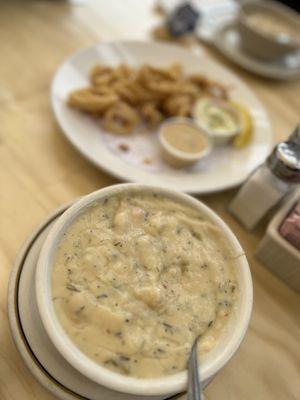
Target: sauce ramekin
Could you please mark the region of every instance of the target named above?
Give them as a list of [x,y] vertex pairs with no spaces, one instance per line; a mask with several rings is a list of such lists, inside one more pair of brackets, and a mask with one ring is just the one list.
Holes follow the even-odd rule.
[[[240,117],[237,110],[228,102],[220,99],[212,98],[206,97],[208,98],[200,98],[195,104],[193,110],[193,114],[194,120],[197,126],[208,135],[212,141],[215,145],[224,145],[228,143],[234,139],[239,133],[241,129],[241,124]],[[205,120],[206,117],[205,110],[207,115],[207,108],[202,108],[208,105],[214,106],[219,109],[220,112],[224,111],[231,115],[232,119],[235,123],[234,127],[224,132],[218,132],[218,130],[208,126]]]
[[[176,168],[179,168],[192,165],[208,155],[211,151],[212,147],[210,139],[194,122],[191,118],[177,117],[173,117],[167,119],[160,127],[158,136],[163,158],[168,164]],[[198,152],[188,152],[180,150],[173,146],[167,140],[164,134],[165,127],[179,124],[186,125],[190,126],[199,132],[199,135],[205,137],[206,145],[203,149]]]
[[200,361],[201,380],[205,386],[215,375],[232,357],[240,345],[245,335],[250,319],[252,307],[252,281],[248,263],[245,255],[236,237],[225,223],[210,209],[198,200],[188,195],[172,190],[140,184],[121,184],[104,188],[83,197],[77,201],[65,212],[59,218],[50,231],[43,245],[39,258],[36,271],[36,294],[39,313],[44,327],[54,345],[60,353],[74,368],[99,385],[99,399],[101,395],[101,386],[107,395],[107,388],[111,391],[114,399],[162,399],[177,393],[184,392],[187,384],[187,375],[186,371],[160,378],[150,379],[141,379],[125,376],[111,371],[93,361],[80,351],[70,339],[60,324],[54,310],[51,293],[51,278],[54,254],[61,238],[68,227],[91,203],[113,195],[128,192],[154,192],[180,202],[198,210],[204,216],[223,231],[237,256],[236,273],[240,290],[240,294],[236,309],[232,314],[222,335],[216,347],[208,353],[204,355]]

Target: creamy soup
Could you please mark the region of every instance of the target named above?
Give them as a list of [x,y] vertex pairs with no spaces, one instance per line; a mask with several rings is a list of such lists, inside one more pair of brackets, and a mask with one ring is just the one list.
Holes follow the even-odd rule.
[[248,14],[246,18],[248,23],[255,28],[264,33],[274,36],[281,37],[285,37],[293,39],[294,38],[300,39],[300,32],[299,28],[294,25],[288,20],[285,19],[279,15],[266,12],[260,12],[254,13],[254,12]]
[[155,194],[128,193],[111,197],[93,204],[70,225],[60,242],[55,256],[52,277],[52,291],[54,307],[58,318],[67,335],[82,352],[98,363],[113,371],[131,376],[145,378],[159,377],[185,370],[193,340],[200,334],[199,354],[209,351],[215,346],[234,308],[239,293],[235,273],[235,257],[221,230],[203,217],[198,211],[169,199]]

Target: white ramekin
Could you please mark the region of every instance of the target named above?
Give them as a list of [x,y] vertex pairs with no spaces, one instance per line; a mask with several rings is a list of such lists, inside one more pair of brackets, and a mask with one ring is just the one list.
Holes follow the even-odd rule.
[[[101,392],[101,386],[114,392],[112,398],[162,399],[185,390],[187,382],[187,373],[184,371],[173,375],[155,379],[140,379],[124,376],[109,370],[99,365],[82,353],[69,338],[60,324],[56,316],[52,301],[51,290],[51,276],[54,254],[63,234],[69,225],[93,202],[118,193],[132,191],[155,192],[181,202],[196,209],[209,220],[222,229],[232,246],[237,256],[236,270],[240,289],[240,297],[235,311],[227,323],[227,328],[214,349],[202,357],[200,369],[202,382],[206,383],[227,363],[237,350],[243,339],[249,323],[252,307],[252,280],[247,260],[237,239],[225,223],[211,210],[198,200],[188,195],[171,190],[146,185],[134,184],[122,184],[103,188],[80,199],[59,218],[50,231],[42,248],[39,258],[36,273],[36,291],[39,313],[46,331],[56,348],[68,362],[80,372],[99,385],[99,399]],[[132,397],[127,397],[129,393]]]
[[[177,117],[172,117],[163,122],[160,127],[158,137],[162,152],[163,157],[167,163],[174,167],[180,168],[181,167],[192,165],[198,161],[205,157],[210,153],[212,148],[211,141],[207,134],[200,129],[194,122],[191,118]],[[164,128],[169,125],[178,124],[185,124],[189,125],[198,130],[201,135],[205,136],[207,141],[207,145],[204,149],[197,153],[193,153],[185,152],[179,150],[171,145],[166,139],[164,135]]]
[[[241,124],[239,116],[237,110],[235,110],[233,106],[229,103],[223,100],[214,98],[200,98],[195,104],[193,110],[193,116],[195,123],[202,131],[206,133],[209,138],[210,138],[214,145],[224,145],[232,141],[235,136],[239,133],[241,128]],[[236,128],[231,131],[224,133],[217,132],[212,129],[209,129],[202,121],[199,117],[197,111],[199,107],[203,101],[209,101],[216,104],[220,105],[224,109],[228,110],[235,115],[237,122]]]

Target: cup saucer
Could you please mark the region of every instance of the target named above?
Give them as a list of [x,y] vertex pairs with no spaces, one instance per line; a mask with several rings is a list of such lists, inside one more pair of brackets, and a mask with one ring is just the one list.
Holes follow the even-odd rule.
[[234,21],[228,23],[223,25],[215,30],[214,33],[210,39],[210,43],[214,45],[221,53],[235,63],[247,70],[261,76],[274,79],[283,80],[291,80],[300,78],[300,53],[289,55],[279,60],[273,61],[273,62],[261,60],[253,57],[244,51],[241,46],[241,40]]
[[[35,269],[40,250],[51,227],[57,219],[70,205],[66,205],[57,210],[40,225],[25,242],[17,257],[11,273],[8,289],[8,314],[10,327],[13,339],[20,354],[27,367],[39,383],[61,400],[99,400],[99,386],[73,368],[60,354],[53,345],[44,328],[38,312],[35,294]],[[101,399],[106,400],[115,400],[111,391],[104,392],[101,386]],[[124,400],[136,399],[139,397],[124,394]],[[183,400],[184,395],[177,395],[169,399]]]

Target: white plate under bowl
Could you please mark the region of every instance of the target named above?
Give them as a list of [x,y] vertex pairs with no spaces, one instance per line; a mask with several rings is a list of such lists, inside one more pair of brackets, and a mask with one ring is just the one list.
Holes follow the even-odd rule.
[[[37,260],[43,243],[51,227],[57,218],[68,208],[65,206],[58,210],[45,221],[28,239],[23,246],[17,258],[11,273],[8,290],[8,313],[10,326],[13,338],[20,354],[28,368],[38,381],[58,398],[62,400],[99,400],[99,389],[98,385],[74,369],[60,354],[56,349],[50,340],[43,326],[38,312],[35,294],[35,272]],[[103,387],[101,387],[101,400],[115,400],[111,391],[105,392]],[[177,395],[169,399],[183,400],[185,395]],[[132,398],[137,396],[128,396],[127,399]]]
[[[205,56],[196,55],[191,51],[175,45],[151,42],[125,41],[119,42],[101,43],[80,51],[67,60],[58,70],[53,81],[51,93],[52,106],[57,120],[63,132],[72,144],[87,158],[96,165],[122,180],[149,184],[179,190],[193,194],[202,194],[220,191],[241,184],[254,169],[265,160],[270,151],[272,144],[272,133],[269,121],[263,106],[251,90],[238,78],[228,70]],[[230,146],[215,148],[207,158],[199,161],[195,166],[179,170],[167,166],[162,160],[160,156],[157,132],[150,132],[142,127],[138,127],[133,135],[123,136],[111,134],[101,129],[99,122],[91,117],[71,108],[65,103],[70,91],[88,85],[89,70],[96,64],[102,64],[114,66],[123,63],[136,67],[146,63],[155,66],[167,66],[174,62],[181,63],[187,74],[200,73],[215,81],[222,83],[230,88],[230,97],[237,102],[247,107],[254,121],[254,136],[252,142],[245,149],[237,150]],[[126,144],[130,150],[126,153],[119,148],[119,144]]]
[[249,55],[241,48],[240,40],[241,41],[239,33],[234,22],[231,22],[217,29],[211,39],[211,41],[221,53],[240,66],[258,75],[271,79],[288,80],[300,79],[300,52],[296,55],[291,55],[273,62],[260,60]]

